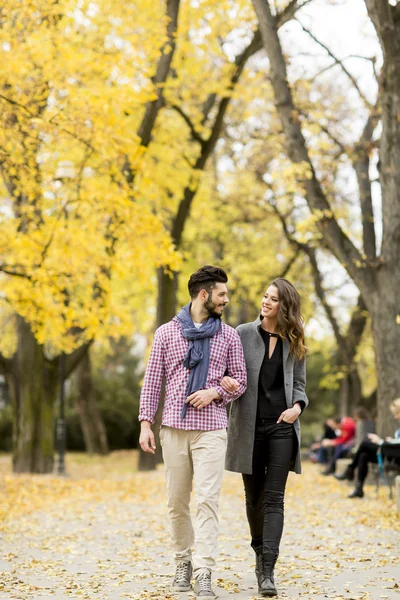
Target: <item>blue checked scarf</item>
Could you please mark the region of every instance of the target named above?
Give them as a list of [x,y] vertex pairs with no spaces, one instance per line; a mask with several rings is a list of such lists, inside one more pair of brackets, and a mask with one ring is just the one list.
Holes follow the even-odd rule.
[[[191,303],[189,303],[176,315],[181,323],[183,337],[190,341],[189,348],[184,360],[184,366],[190,370],[189,378],[186,393],[186,398],[194,392],[205,388],[208,374],[210,357],[210,338],[214,336],[219,330],[221,325],[221,319],[217,317],[210,317],[202,324],[200,328],[196,328],[191,317],[190,312]],[[181,419],[184,420],[189,406],[184,402],[181,412]]]

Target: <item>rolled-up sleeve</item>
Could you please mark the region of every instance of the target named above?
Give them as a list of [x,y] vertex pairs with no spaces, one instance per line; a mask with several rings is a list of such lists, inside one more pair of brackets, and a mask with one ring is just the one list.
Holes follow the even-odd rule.
[[219,406],[224,406],[242,396],[247,387],[247,374],[245,361],[242,344],[238,333],[233,330],[232,335],[232,340],[229,346],[227,358],[227,366],[226,375],[236,380],[240,384],[237,390],[231,393],[227,392],[219,385],[215,387],[222,399],[218,401]]
[[161,331],[157,330],[154,338],[141,392],[140,400],[139,421],[148,421],[154,424],[155,415],[158,407],[165,370],[164,363],[164,354]]

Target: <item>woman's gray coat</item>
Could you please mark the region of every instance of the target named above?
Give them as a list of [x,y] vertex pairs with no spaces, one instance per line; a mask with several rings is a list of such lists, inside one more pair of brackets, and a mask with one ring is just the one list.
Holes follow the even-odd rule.
[[[228,429],[228,436],[226,460],[226,470],[248,474],[252,474],[252,462],[254,442],[258,395],[258,385],[259,375],[265,353],[265,344],[258,329],[261,323],[260,316],[254,322],[239,325],[237,329],[242,341],[247,370],[247,390],[243,395],[231,404]],[[284,338],[283,343],[283,365],[286,403],[288,408],[298,401],[303,401],[307,407],[308,401],[305,391],[306,376],[304,359],[299,361],[289,354],[289,342]],[[298,439],[297,454],[291,466],[291,470],[301,474],[300,449],[300,422],[297,418],[293,425]]]

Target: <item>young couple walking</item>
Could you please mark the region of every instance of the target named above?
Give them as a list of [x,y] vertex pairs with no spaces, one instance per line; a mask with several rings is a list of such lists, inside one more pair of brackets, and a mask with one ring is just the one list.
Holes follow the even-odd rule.
[[[213,600],[217,597],[211,586],[211,573],[215,566],[218,530],[218,504],[224,469],[242,473],[251,541],[256,559],[256,574],[260,594],[264,596],[278,595],[273,578],[283,528],[284,493],[289,470],[300,473],[300,427],[298,418],[308,402],[305,392],[305,347],[299,295],[291,283],[281,278],[272,281],[262,298],[260,313],[255,322],[239,325],[236,331],[220,321],[223,311],[228,302],[227,275],[220,267],[204,266],[190,277],[188,284],[191,301],[169,322],[156,331],[141,393],[139,420],[141,424],[140,447],[146,452],[155,453],[155,441],[152,429],[163,382],[165,380],[165,397],[160,436],[165,469],[169,513],[176,567],[173,589],[178,592],[190,591],[192,574],[195,578],[194,589],[197,600]],[[189,506],[193,481],[197,508],[194,535]],[[230,403],[229,429],[226,408]]]

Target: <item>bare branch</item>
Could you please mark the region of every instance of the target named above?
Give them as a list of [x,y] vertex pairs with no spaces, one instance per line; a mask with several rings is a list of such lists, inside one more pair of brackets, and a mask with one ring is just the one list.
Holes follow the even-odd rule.
[[32,117],[36,116],[35,115],[33,112],[24,105],[7,97],[2,94],[0,94],[0,98],[11,104],[16,106],[24,110]]
[[269,57],[270,67],[270,78],[274,92],[276,106],[286,141],[288,156],[294,164],[304,164],[307,168],[309,173],[301,181],[309,207],[317,219],[316,224],[329,245],[331,250],[348,271],[366,298],[373,281],[373,270],[369,268],[364,258],[339,224],[326,195],[323,190],[310,157],[307,146],[301,127],[298,110],[294,103],[291,89],[288,82],[287,68],[278,34],[276,22],[271,12],[268,0],[252,0],[258,18],[264,46]]
[[188,126],[191,132],[192,139],[200,143],[202,147],[206,142],[196,130],[192,122],[189,117],[183,110],[183,109],[176,105],[171,105],[171,109],[172,108],[181,115],[184,120]]
[[[167,0],[166,5],[166,15],[168,20],[167,31],[167,39],[161,50],[161,56],[158,63],[156,73],[152,81],[155,87],[156,99],[148,102],[146,105],[145,112],[137,132],[142,147],[147,148],[151,140],[153,130],[158,114],[164,103],[164,94],[163,96],[164,85],[167,80],[170,70],[176,46],[176,35],[178,24],[178,20],[180,0]],[[122,169],[122,173],[129,185],[132,186],[136,176],[136,172],[132,167],[128,156],[125,156],[125,160]]]
[[25,279],[32,280],[32,276],[25,273],[16,271],[10,268],[5,265],[0,265],[0,271],[6,274],[13,276],[20,277]]
[[270,278],[271,281],[277,278],[285,278],[289,272],[291,268],[296,261],[299,255],[300,254],[296,251],[286,263],[283,267],[280,272],[275,275],[272,275]]
[[307,28],[297,19],[296,19],[299,24],[302,28],[317,44],[323,48],[334,61],[338,65],[340,66],[343,71],[350,80],[356,90],[366,106],[371,109],[373,106],[366,97],[360,88],[355,78],[348,70],[344,65],[342,60],[336,57],[330,49],[325,44],[315,37],[313,33]]
[[281,13],[278,13],[276,17],[278,28],[285,24],[287,22],[293,19],[297,11],[298,11],[311,2],[313,0],[306,0],[299,5],[298,0],[291,0]]
[[66,361],[65,366],[65,372],[66,378],[68,378],[88,351],[94,340],[91,340],[79,347],[73,352],[70,354],[65,356]]
[[180,0],[167,0],[166,14],[168,19],[167,30],[167,38],[164,45],[161,50],[161,56],[157,66],[157,71],[152,81],[155,87],[157,98],[147,104],[144,116],[140,125],[137,133],[143,147],[147,147],[150,141],[156,118],[160,109],[164,103],[163,92],[163,86],[167,79],[172,61],[176,45],[176,34],[178,23],[178,17]]

